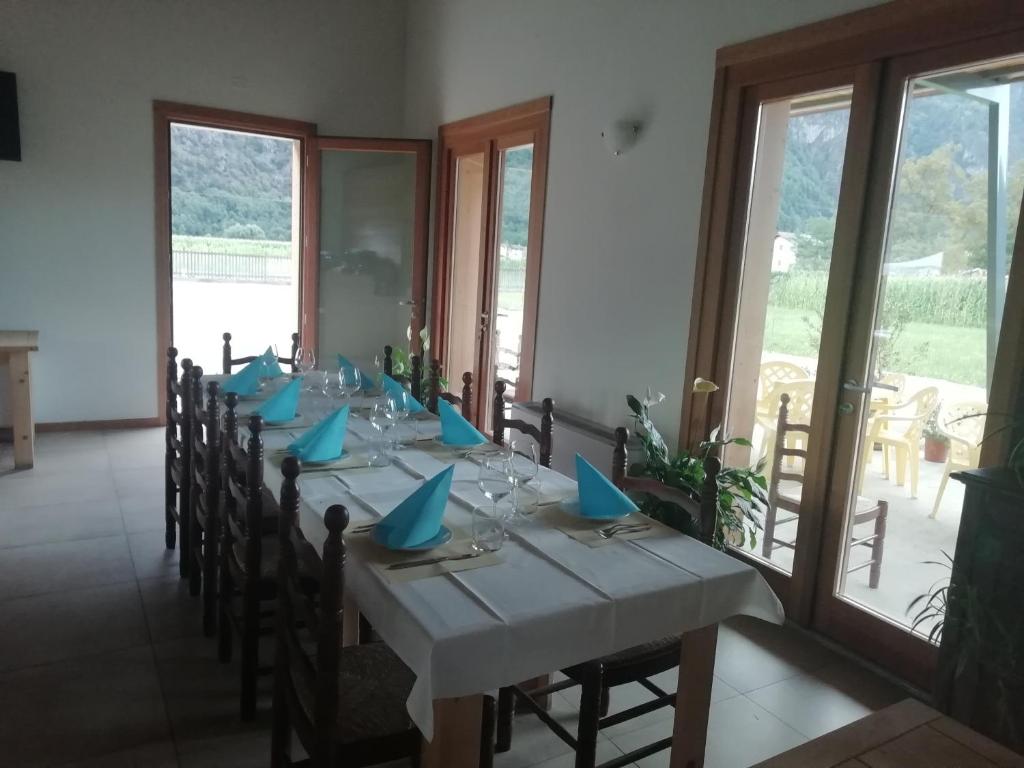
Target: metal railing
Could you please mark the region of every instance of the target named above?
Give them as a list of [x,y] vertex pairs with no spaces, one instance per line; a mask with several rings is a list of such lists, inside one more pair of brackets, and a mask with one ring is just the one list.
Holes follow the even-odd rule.
[[247,254],[230,254],[210,252],[175,250],[172,253],[172,275],[177,279],[216,282],[248,282],[278,284],[290,284],[292,280],[292,257],[287,255]]

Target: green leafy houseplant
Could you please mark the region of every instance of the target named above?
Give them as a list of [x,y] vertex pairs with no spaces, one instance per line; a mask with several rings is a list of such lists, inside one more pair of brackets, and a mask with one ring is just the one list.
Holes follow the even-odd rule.
[[[683,450],[672,457],[664,440],[650,419],[649,408],[664,398],[649,391],[643,400],[628,394],[626,400],[631,411],[636,434],[643,444],[645,460],[633,464],[629,470],[631,476],[650,477],[685,492],[698,502],[705,478],[704,461],[708,456],[730,444],[751,447],[750,441],[744,438],[720,438],[717,428],[706,441],[701,442],[694,454]],[[757,532],[763,527],[756,513],[762,515],[768,510],[767,483],[763,473],[763,460],[754,467],[723,467],[718,476],[718,512],[713,543],[716,548],[757,546]],[[700,536],[689,514],[677,505],[645,495],[640,504],[643,513],[689,535]],[[712,383],[698,379],[694,387],[695,392],[708,392],[718,388]]]
[[[398,377],[410,377],[412,372],[411,351],[397,346],[392,349],[392,375]],[[423,379],[421,385],[421,396],[424,401],[430,399],[432,383],[428,374],[428,367],[426,363],[430,346],[429,332],[427,328],[423,328],[420,333],[422,356],[424,362]],[[448,387],[448,379],[442,376],[439,380],[440,387],[445,392]],[[411,327],[407,331],[407,336],[411,341]]]

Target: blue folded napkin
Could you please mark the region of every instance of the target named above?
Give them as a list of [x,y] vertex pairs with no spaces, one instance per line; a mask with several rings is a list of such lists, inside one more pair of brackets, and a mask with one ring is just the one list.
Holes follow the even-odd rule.
[[413,413],[421,412],[425,410],[424,406],[417,400],[411,396],[402,384],[385,374],[382,374],[382,383],[384,392],[396,398],[400,397],[404,394],[408,395],[409,411]]
[[225,381],[221,386],[221,390],[226,393],[232,392],[241,395],[251,395],[259,391],[260,385],[259,379],[262,374],[263,364],[262,357],[249,363],[238,372]]
[[318,462],[335,460],[342,455],[350,408],[347,404],[334,412],[306,431],[286,448],[289,452],[303,461]]
[[581,516],[605,519],[627,515],[638,510],[637,506],[607,478],[577,453],[575,459]]
[[269,346],[262,356],[264,362],[262,376],[269,378],[277,378],[283,376],[284,372],[278,363],[276,354],[274,352],[272,347]]
[[[361,380],[361,389],[364,391],[371,391],[375,386],[375,377],[362,369],[359,368]],[[348,360],[344,355],[337,354],[339,368],[347,370],[351,370],[357,368],[352,362]]]
[[451,465],[425,483],[404,500],[376,525],[373,536],[376,541],[390,548],[415,547],[428,542],[439,534],[455,467]]
[[446,400],[439,398],[438,403],[439,414],[441,425],[441,439],[444,444],[459,446],[476,445],[486,443],[488,439],[477,430]]
[[293,420],[295,417],[302,384],[302,376],[294,379],[280,391],[252,411],[259,414],[269,423],[281,423]]

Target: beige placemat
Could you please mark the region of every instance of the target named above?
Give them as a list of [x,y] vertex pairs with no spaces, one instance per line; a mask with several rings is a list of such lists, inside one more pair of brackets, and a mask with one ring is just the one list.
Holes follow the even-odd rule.
[[453,538],[448,544],[427,551],[415,552],[401,552],[387,549],[372,541],[369,531],[346,534],[345,541],[350,549],[356,551],[388,582],[395,584],[496,565],[503,561],[499,553],[482,553],[471,558],[389,571],[388,565],[444,556],[456,556],[473,552],[472,546],[462,529],[452,526]]
[[[646,516],[636,513],[614,521],[589,521],[564,511],[560,505],[554,504],[547,507],[541,507],[539,514],[544,516],[551,525],[575,540],[593,548],[597,548],[609,545],[615,542],[647,538],[671,530]],[[602,536],[597,532],[620,524],[646,524],[651,526],[644,530],[632,532],[616,533],[608,538]]]

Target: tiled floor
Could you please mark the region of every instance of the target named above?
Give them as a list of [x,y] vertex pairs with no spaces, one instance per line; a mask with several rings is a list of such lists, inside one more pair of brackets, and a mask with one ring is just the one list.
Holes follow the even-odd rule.
[[[163,542],[161,430],[127,432],[42,434],[37,442],[37,466],[31,471],[13,472],[9,446],[0,446],[0,764],[7,766],[76,766],[80,768],[267,766],[269,696],[261,702],[263,714],[254,726],[237,719],[237,667],[218,664],[213,643],[201,636],[199,608],[177,577],[177,552],[166,552]],[[721,628],[707,756],[708,768],[741,768],[840,726],[904,697],[901,692],[796,632],[742,619]],[[497,757],[498,768],[572,768],[568,748],[531,716],[517,721],[513,751]],[[672,711],[662,710],[605,731],[598,758],[606,759],[670,733]],[[637,685],[613,691],[613,712],[645,699],[648,694]],[[555,695],[554,712],[561,721],[573,722],[577,710],[571,690]],[[667,752],[640,761],[641,768],[667,765]],[[671,673],[660,683],[674,686]]]

